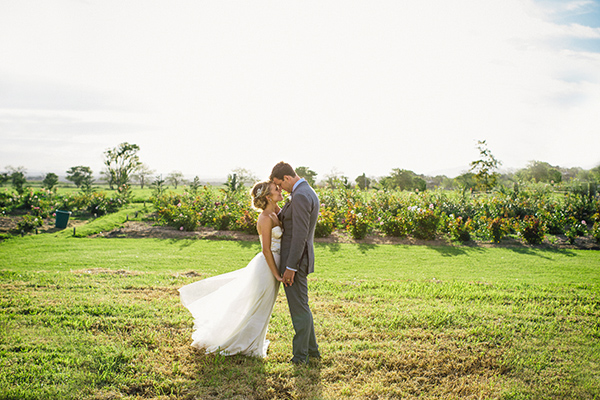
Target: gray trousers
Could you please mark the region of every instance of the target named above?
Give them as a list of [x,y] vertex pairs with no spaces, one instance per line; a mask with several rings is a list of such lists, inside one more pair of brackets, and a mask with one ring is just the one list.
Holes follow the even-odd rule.
[[293,286],[284,287],[295,333],[293,340],[293,352],[294,360],[307,363],[309,356],[320,357],[314,329],[313,317],[308,302],[308,293],[307,276],[305,272],[298,270],[295,275]]

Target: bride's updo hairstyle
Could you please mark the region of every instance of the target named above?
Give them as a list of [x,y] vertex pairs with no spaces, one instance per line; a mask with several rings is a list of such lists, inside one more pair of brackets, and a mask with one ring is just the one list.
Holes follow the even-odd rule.
[[267,207],[268,203],[267,197],[271,194],[271,189],[270,182],[260,182],[255,184],[253,188],[251,189],[250,194],[252,198],[252,203],[254,207],[263,210]]

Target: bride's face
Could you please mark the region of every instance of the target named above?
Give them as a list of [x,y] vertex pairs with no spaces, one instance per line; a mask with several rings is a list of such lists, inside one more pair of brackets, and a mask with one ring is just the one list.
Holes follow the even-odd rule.
[[270,197],[274,202],[278,202],[283,200],[283,198],[280,187],[274,183],[270,183],[270,188],[271,194],[270,192]]

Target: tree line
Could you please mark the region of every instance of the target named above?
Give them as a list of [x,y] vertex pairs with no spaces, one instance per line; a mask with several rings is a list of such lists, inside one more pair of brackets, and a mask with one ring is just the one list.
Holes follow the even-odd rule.
[[[458,189],[465,191],[489,191],[498,186],[512,185],[518,182],[530,182],[556,184],[577,180],[583,182],[600,182],[600,165],[589,170],[578,168],[564,168],[541,161],[531,161],[526,167],[511,173],[500,173],[499,169],[502,164],[491,152],[485,140],[478,142],[479,158],[471,162],[468,171],[454,178],[450,178],[444,175],[426,176],[407,169],[395,168],[387,176],[379,177],[367,176],[365,172],[352,180],[344,174],[334,170],[318,181],[318,173],[306,166],[299,166],[296,170],[297,174],[305,179],[313,186],[335,189],[346,188],[357,188],[362,190],[375,189],[422,191],[439,188],[451,190]],[[140,149],[138,145],[125,142],[104,151],[104,168],[100,173],[103,181],[109,185],[110,189],[128,192],[135,181],[140,187],[151,186],[159,193],[165,190],[168,183],[176,188],[185,184],[197,189],[201,184],[198,175],[191,181],[185,180],[182,171],[173,171],[165,177],[158,175],[147,165],[140,161],[138,153]],[[92,169],[88,166],[80,165],[71,167],[66,173],[66,179],[72,182],[84,192],[91,192],[96,181]],[[0,174],[0,186],[9,182],[18,193],[22,193],[27,185],[26,168],[7,166],[7,171]],[[256,176],[249,170],[242,168],[236,168],[228,176],[225,185],[230,191],[236,191],[257,181]],[[47,173],[41,184],[49,190],[54,190],[59,182],[59,177],[54,173]]]

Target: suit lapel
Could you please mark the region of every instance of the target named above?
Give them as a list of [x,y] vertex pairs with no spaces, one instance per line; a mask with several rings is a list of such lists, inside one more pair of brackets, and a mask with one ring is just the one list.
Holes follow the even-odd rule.
[[286,203],[279,213],[280,219],[283,223],[283,221],[285,218],[285,214],[287,210],[288,207],[290,206],[291,200],[287,202]]

